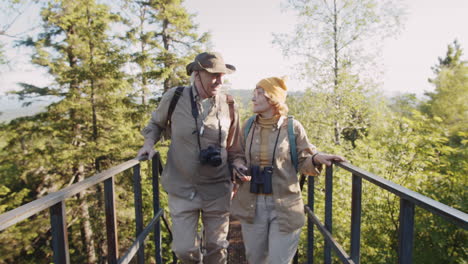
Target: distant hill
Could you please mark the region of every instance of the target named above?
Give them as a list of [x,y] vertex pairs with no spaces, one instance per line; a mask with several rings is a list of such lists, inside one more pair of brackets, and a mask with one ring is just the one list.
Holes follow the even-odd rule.
[[[30,116],[45,110],[48,105],[55,101],[52,98],[35,102],[30,105],[26,107],[23,106],[23,102],[18,100],[18,98],[14,96],[0,96],[0,122],[8,122],[16,118],[24,116]],[[236,98],[238,104],[240,104],[245,108],[249,107],[252,97],[252,90],[240,89],[229,89],[227,92]],[[302,94],[302,92],[296,92],[289,95],[291,96],[296,96]]]
[[[229,89],[227,92],[227,93],[232,95],[233,96],[238,100],[240,99],[240,103],[242,103],[243,107],[247,107],[249,106],[252,99],[253,90],[237,89]],[[297,92],[293,92],[288,94],[289,97],[294,96],[300,96],[304,94],[304,92],[298,91]]]
[[44,105],[36,105],[38,106],[33,105],[33,106],[26,107],[22,107],[17,109],[2,109],[1,113],[0,114],[0,122],[8,122],[16,118],[20,117],[33,115],[40,112],[44,111],[46,106]]
[[16,118],[24,116],[28,116],[33,115],[42,111],[45,111],[46,106],[47,106],[55,100],[45,101],[41,101],[35,102],[30,105],[26,107],[23,107],[23,102],[18,100],[16,97],[8,96],[0,96],[0,122],[8,122]]
[[235,97],[237,103],[240,103],[245,107],[247,107],[252,98],[252,90],[240,89],[230,89],[226,92],[229,94]]

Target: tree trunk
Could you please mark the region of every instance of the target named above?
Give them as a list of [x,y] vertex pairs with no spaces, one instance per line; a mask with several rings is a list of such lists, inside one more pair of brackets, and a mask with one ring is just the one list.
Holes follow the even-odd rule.
[[[140,65],[141,69],[141,93],[142,105],[147,105],[148,101],[147,97],[149,96],[148,82],[147,80],[146,73],[148,69],[145,61],[144,63]],[[140,34],[140,50],[142,55],[146,53],[146,41],[144,41],[141,38],[144,34],[144,24],[146,19],[146,15],[147,7],[143,5],[143,6],[140,7],[140,17],[139,15],[140,23],[139,28]]]
[[[169,23],[168,19],[164,19],[163,24],[162,32],[162,36],[163,44],[165,51],[169,51],[169,44],[170,40],[169,36],[166,31],[169,25]],[[165,93],[170,87],[170,78],[169,76],[164,79],[163,88]],[[164,63],[164,67],[166,68],[170,66],[166,64],[166,60]]]
[[340,111],[340,103],[339,99],[340,95],[339,86],[339,64],[338,35],[337,23],[338,18],[336,0],[334,2],[333,25],[334,57],[334,90],[333,99],[336,111],[335,115],[334,126],[334,140],[336,145],[341,145],[341,132],[340,123],[338,119]]
[[[89,209],[85,198],[82,198],[82,194],[78,194],[77,196],[79,203],[79,212],[81,220],[81,226],[80,226],[82,241],[87,257],[87,263],[96,263],[96,257],[94,243],[92,236],[92,231],[89,219]],[[72,146],[75,148],[80,149],[82,145],[82,141],[81,124],[79,120],[77,120],[77,113],[76,109],[72,108],[69,111],[70,115],[70,119],[72,126]],[[71,68],[77,67],[78,58],[75,53],[75,47],[70,45],[67,49],[68,62]],[[74,170],[76,173],[78,182],[84,180],[85,174],[84,164],[80,161],[77,162],[79,163],[74,165]],[[75,100],[79,100],[80,94],[80,89],[76,80],[72,80],[70,83],[70,93],[72,96],[76,96]],[[67,31],[67,38],[75,35],[74,25],[71,25]]]
[[[89,208],[87,203],[86,198],[81,192],[77,196],[79,203],[79,213],[81,220],[81,224],[80,228],[82,241],[87,258],[87,263],[96,263],[96,255],[92,229],[91,226],[89,214]],[[84,166],[80,163],[78,174],[78,181],[84,180]]]

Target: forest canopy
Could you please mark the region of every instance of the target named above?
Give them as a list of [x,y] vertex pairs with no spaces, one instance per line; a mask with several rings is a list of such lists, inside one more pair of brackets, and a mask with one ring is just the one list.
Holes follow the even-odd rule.
[[[12,93],[28,103],[45,97],[54,99],[43,112],[0,123],[0,214],[89,177],[101,171],[133,158],[144,141],[140,133],[162,95],[169,88],[189,83],[184,67],[197,53],[210,48],[210,33],[199,31],[193,16],[181,4],[181,0],[127,1],[61,0],[46,2],[40,11],[42,21],[40,32],[20,40],[17,45],[32,48],[31,62],[46,69],[53,82],[50,86],[40,87],[31,80],[21,84],[22,89]],[[389,1],[383,10],[377,0],[355,1],[285,1],[302,19],[295,32],[288,36],[275,35],[275,43],[287,56],[302,54],[301,73],[312,84],[306,90],[288,98],[289,112],[304,125],[310,140],[322,151],[342,154],[354,165],[464,212],[468,212],[466,192],[468,169],[468,67],[460,42],[447,39],[447,52],[434,60],[433,75],[426,77],[435,89],[421,98],[411,93],[389,98],[381,95],[377,80],[365,77],[366,66],[372,65],[372,56],[359,52],[360,45],[374,37],[385,38],[397,32],[400,24],[398,7]],[[399,197],[383,193],[376,186],[366,185],[363,200],[367,211],[362,215],[361,263],[396,263]],[[102,212],[102,188],[97,187],[73,197],[67,204],[69,239],[72,263],[102,263],[102,256],[106,256]],[[423,210],[416,210],[414,263],[465,263],[467,256],[467,232]],[[51,263],[49,215],[43,213],[0,232],[0,263]],[[116,178],[119,225],[122,247],[131,246],[133,233],[131,174],[127,173]],[[339,184],[334,187],[335,207],[344,209],[334,212],[334,231],[342,244],[349,245],[350,178],[348,174],[338,171]],[[236,94],[242,118],[246,119],[251,113],[247,104],[250,92]],[[165,263],[172,259],[168,242],[169,234],[163,233]],[[146,175],[143,179],[144,194],[150,195],[152,186]],[[167,141],[156,145],[164,160],[168,145]],[[323,241],[318,241],[316,261],[320,262]],[[0,65],[7,62],[0,44]],[[152,199],[144,199],[144,208],[152,208]],[[10,9],[23,1],[7,1]],[[317,204],[316,213],[323,216],[323,207]],[[145,213],[145,221],[151,218],[150,209]],[[323,188],[323,181],[319,180],[317,189]],[[154,248],[153,241],[148,241],[147,247]],[[148,249],[148,260],[154,258]],[[316,199],[324,199],[320,191]],[[306,26],[317,21],[314,28]],[[164,192],[162,202],[166,211]],[[306,246],[302,240],[301,251]]]

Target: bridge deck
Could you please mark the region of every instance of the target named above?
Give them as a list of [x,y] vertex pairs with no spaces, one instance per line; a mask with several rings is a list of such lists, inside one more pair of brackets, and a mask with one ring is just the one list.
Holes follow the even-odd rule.
[[228,252],[228,263],[247,264],[247,261],[245,256],[245,252],[244,245],[242,239],[241,228],[240,221],[231,216],[229,230],[228,239],[229,243]]

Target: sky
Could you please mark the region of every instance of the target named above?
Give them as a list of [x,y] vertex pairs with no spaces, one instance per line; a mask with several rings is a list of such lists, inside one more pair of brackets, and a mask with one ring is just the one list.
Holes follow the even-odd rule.
[[[238,72],[228,77],[234,89],[252,89],[259,80],[266,77],[288,75],[292,77],[289,86],[290,91],[304,90],[304,84],[294,81],[293,62],[283,58],[280,48],[272,44],[272,33],[292,33],[296,21],[292,12],[285,12],[280,5],[281,0],[186,0],[184,4],[188,11],[196,15],[194,19],[199,26],[200,31],[211,31],[212,37],[213,49],[222,53],[226,62],[236,66]],[[402,32],[396,37],[385,41],[381,60],[384,73],[383,92],[389,96],[398,93],[409,92],[421,95],[426,91],[433,91],[433,86],[426,81],[433,76],[431,69],[437,62],[437,58],[445,56],[447,45],[457,39],[465,51],[464,59],[466,60],[466,48],[468,44],[468,0],[404,0],[408,8],[407,20]],[[11,89],[18,89],[17,82],[31,82],[41,86],[50,82],[45,71],[29,64],[29,59],[25,55],[25,50],[16,48],[7,50],[7,55],[13,61],[7,69],[3,69],[0,78],[0,95]],[[25,30],[24,25],[32,24],[36,21],[27,21],[32,16],[24,16],[22,21],[18,21],[12,31],[19,32]],[[4,43],[5,38],[0,39]]]
[[[281,0],[238,0],[234,1],[218,0],[188,0],[185,4],[191,12],[197,14],[196,20],[202,30],[212,32],[212,41],[216,50],[222,53],[227,63],[234,64],[239,70],[229,78],[236,89],[252,89],[261,78],[272,76],[294,75],[291,69],[294,62],[288,61],[283,58],[280,49],[272,44],[272,33],[287,33],[292,31],[296,22],[292,12],[284,12],[280,7]],[[402,32],[395,38],[389,39],[385,42],[381,60],[384,71],[384,80],[382,89],[386,95],[393,95],[397,93],[409,92],[421,95],[426,91],[433,91],[433,86],[427,82],[428,77],[434,77],[430,68],[438,62],[437,58],[445,56],[448,45],[457,38],[465,52],[465,60],[468,41],[468,0],[407,0],[403,3],[408,7],[406,24]],[[290,90],[302,90],[304,85],[291,81]]]

